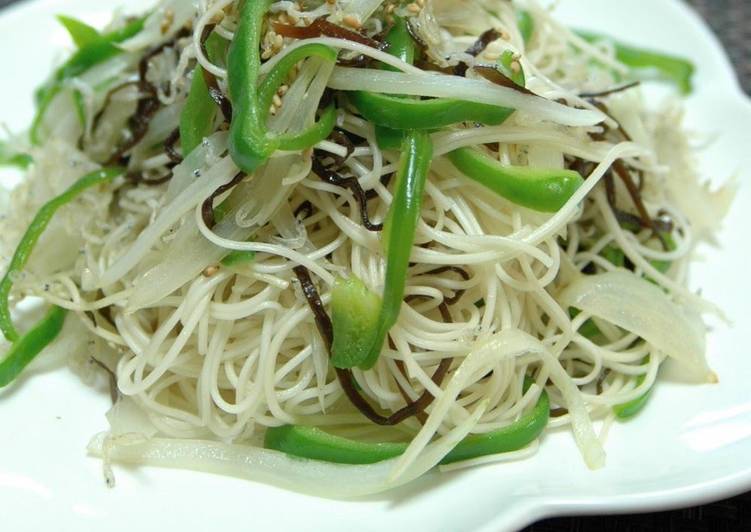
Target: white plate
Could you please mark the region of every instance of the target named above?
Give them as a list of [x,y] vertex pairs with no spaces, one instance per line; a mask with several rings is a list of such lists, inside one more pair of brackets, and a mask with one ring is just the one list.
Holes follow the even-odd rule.
[[[751,361],[746,333],[751,330],[746,272],[751,260],[746,232],[751,220],[751,151],[748,146],[751,105],[742,94],[729,63],[717,42],[695,14],[678,1],[659,0],[565,0],[559,14],[566,22],[692,57],[698,66],[697,91],[688,101],[689,126],[704,134],[716,135],[716,141],[700,155],[704,174],[721,179],[739,172],[744,185],[721,240],[723,251],[707,250],[707,262],[695,267],[695,282],[735,320],[735,327],[718,326],[709,339],[709,361],[721,378],[721,385],[697,387],[661,382],[648,408],[634,421],[613,427],[607,446],[607,467],[592,473],[584,465],[568,432],[545,436],[538,456],[526,461],[425,478],[393,493],[356,502],[338,502],[295,494],[261,484],[184,471],[116,468],[117,488],[105,488],[99,462],[84,455],[88,437],[104,428],[108,394],[85,387],[66,370],[28,376],[0,394],[0,418],[3,427],[0,451],[0,510],[3,530],[44,530],[71,531],[287,529],[368,530],[503,530],[517,528],[549,515],[647,511],[706,502],[751,489]],[[135,10],[149,1],[101,0],[37,0],[21,4],[0,14],[0,63],[5,73],[0,90],[0,118],[14,130],[24,129],[32,115],[31,95],[68,39],[52,17],[62,11],[95,23],[105,22],[112,7],[121,4]]]

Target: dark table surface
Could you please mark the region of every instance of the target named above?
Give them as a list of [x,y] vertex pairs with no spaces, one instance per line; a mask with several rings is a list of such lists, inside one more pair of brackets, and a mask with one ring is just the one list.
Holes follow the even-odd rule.
[[[540,522],[528,528],[525,532],[650,532],[654,531],[677,532],[697,532],[702,531],[723,532],[751,530],[751,492],[734,498],[699,507],[667,512],[636,515],[556,518]],[[751,0],[687,0],[705,19],[721,39],[735,66],[744,90],[751,95]],[[0,7],[6,6],[22,0],[0,0]]]

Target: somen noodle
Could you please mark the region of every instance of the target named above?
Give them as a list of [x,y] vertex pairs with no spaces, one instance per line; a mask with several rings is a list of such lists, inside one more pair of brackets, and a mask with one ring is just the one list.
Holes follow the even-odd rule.
[[533,0],[321,1],[163,0],[143,18],[116,17],[103,32],[65,19],[78,50],[39,91],[37,116],[29,135],[10,145],[29,167],[0,222],[0,244],[9,265],[0,292],[14,306],[29,296],[41,298],[54,309],[36,329],[18,334],[6,315],[2,324],[10,352],[0,367],[11,379],[48,343],[47,351],[66,349],[79,372],[111,372],[115,404],[108,415],[112,430],[93,439],[90,452],[111,461],[179,467],[256,479],[326,496],[354,496],[381,491],[416,478],[437,465],[449,469],[533,455],[542,429],[568,426],[589,468],[605,466],[604,434],[593,423],[629,417],[643,407],[665,360],[704,383],[717,381],[705,359],[705,313],[722,313],[686,286],[696,245],[712,240],[733,197],[731,187],[712,191],[698,179],[678,100],[652,102],[638,82],[649,72],[690,88],[691,67],[677,58],[663,57],[676,71],[628,58],[619,43],[567,29]]

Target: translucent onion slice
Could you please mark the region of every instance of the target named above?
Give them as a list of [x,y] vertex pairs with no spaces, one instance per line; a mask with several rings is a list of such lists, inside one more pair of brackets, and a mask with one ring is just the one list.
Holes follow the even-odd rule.
[[146,255],[162,235],[173,226],[189,211],[208,197],[219,187],[231,181],[238,171],[230,157],[225,157],[208,171],[199,179],[194,180],[191,184],[177,194],[172,201],[159,211],[159,215],[154,222],[144,229],[134,244],[101,275],[98,285],[102,287],[108,286],[118,281],[135,267]]
[[624,270],[619,270],[599,275],[581,276],[562,292],[559,299],[566,305],[574,307],[612,323],[639,336],[656,348],[683,365],[685,369],[696,375],[702,375],[709,381],[713,380],[713,374],[707,364],[705,356],[705,339],[706,329],[699,315],[685,306],[673,301],[657,286]]
[[191,470],[211,473],[267,483],[283,488],[313,495],[334,498],[346,498],[359,497],[385,491],[407,483],[421,476],[430,470],[459,442],[467,435],[485,410],[479,407],[474,413],[438,441],[425,448],[418,459],[397,479],[389,479],[395,460],[389,460],[370,465],[345,465],[291,457],[283,453],[247,445],[229,444],[212,441],[133,437],[112,438],[108,433],[102,433],[94,437],[87,448],[90,454],[115,462]]
[[567,126],[590,126],[599,123],[604,119],[604,115],[598,111],[577,109],[533,95],[525,94],[510,88],[498,86],[484,80],[469,79],[457,76],[418,74],[346,67],[336,67],[329,81],[329,87],[336,90],[349,91],[361,90],[396,95],[400,94],[440,98],[453,98],[506,107],[524,111],[541,118]]

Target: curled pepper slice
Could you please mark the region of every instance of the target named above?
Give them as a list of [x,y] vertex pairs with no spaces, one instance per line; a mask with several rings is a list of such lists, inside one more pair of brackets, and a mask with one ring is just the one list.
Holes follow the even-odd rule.
[[261,61],[259,53],[264,19],[271,1],[267,0],[242,2],[238,26],[229,52],[228,63],[228,80],[230,96],[234,107],[233,121],[230,127],[229,150],[235,164],[246,173],[252,173],[278,149],[291,150],[305,149],[326,138],[331,132],[335,124],[335,112],[333,106],[325,111],[322,119],[308,130],[295,135],[275,136],[267,130],[266,122],[273,97],[291,70],[300,60],[313,55],[332,61],[336,61],[336,52],[327,47],[317,44],[305,45],[287,54],[259,84]]
[[38,212],[20,241],[10,262],[7,272],[0,282],[0,329],[8,341],[16,343],[21,337],[12,322],[8,300],[15,278],[24,268],[37,242],[58,209],[70,202],[87,189],[100,184],[108,182],[123,173],[122,168],[104,168],[90,173],[84,176],[77,181],[62,194],[47,202]]
[[[408,444],[404,442],[387,442],[371,443],[358,441],[330,434],[318,428],[303,426],[288,425],[268,429],[265,436],[265,447],[303,458],[343,464],[371,464],[399,456],[407,449]],[[548,394],[543,390],[535,406],[512,424],[492,432],[468,436],[443,458],[440,463],[447,464],[471,459],[483,456],[519,450],[538,438],[548,423],[550,408]],[[525,392],[532,383],[531,379],[525,379]]]
[[542,212],[556,212],[563,207],[583,183],[583,178],[577,172],[561,169],[544,169],[528,167],[505,166],[488,155],[470,148],[462,148],[448,154],[448,158],[457,169],[465,175],[501,196],[518,205]]
[[[410,257],[417,225],[419,220],[423,194],[432,158],[432,143],[427,132],[409,131],[405,135],[402,145],[402,155],[397,176],[393,201],[384,225],[383,236],[386,255],[386,276],[381,306],[358,302],[358,308],[370,308],[373,313],[378,312],[377,318],[373,317],[365,320],[373,326],[358,329],[358,332],[347,331],[348,327],[360,324],[363,320],[342,320],[340,315],[334,314],[334,326],[341,336],[363,335],[363,339],[352,345],[342,345],[336,338],[331,360],[334,366],[341,369],[357,368],[370,369],[377,361],[389,330],[397,321],[403,299]],[[337,297],[331,304],[336,308],[340,305]],[[352,303],[349,299],[341,302],[345,306]],[[368,293],[361,297],[372,298]],[[343,292],[335,291],[334,296]]]

